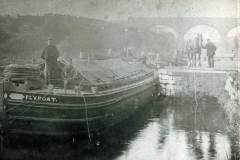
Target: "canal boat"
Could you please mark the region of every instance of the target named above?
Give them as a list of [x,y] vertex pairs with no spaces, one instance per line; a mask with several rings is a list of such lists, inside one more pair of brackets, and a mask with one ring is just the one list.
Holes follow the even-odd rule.
[[[110,127],[122,121],[130,116],[139,108],[150,101],[157,92],[158,77],[153,70],[141,62],[135,61],[123,60],[119,58],[89,61],[80,59],[76,59],[72,63],[80,78],[74,80],[72,84],[66,87],[66,80],[58,80],[63,82],[64,86],[58,85],[38,85],[44,83],[44,79],[25,76],[20,78],[12,77],[5,77],[3,84],[3,127],[6,132],[10,134],[58,135],[74,135],[90,133]],[[24,73],[22,68],[20,73]],[[44,86],[42,87],[35,87],[37,86]]]

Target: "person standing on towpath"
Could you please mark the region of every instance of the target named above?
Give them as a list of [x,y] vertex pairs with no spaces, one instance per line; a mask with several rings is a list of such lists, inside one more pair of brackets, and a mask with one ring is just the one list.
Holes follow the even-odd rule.
[[213,68],[214,66],[214,56],[217,48],[216,47],[212,41],[211,43],[211,41],[208,37],[207,42],[208,43],[204,46],[201,47],[207,50],[208,64],[210,68]]

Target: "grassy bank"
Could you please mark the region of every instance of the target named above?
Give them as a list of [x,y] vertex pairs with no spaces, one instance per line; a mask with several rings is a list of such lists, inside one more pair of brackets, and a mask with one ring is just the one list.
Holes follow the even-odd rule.
[[[232,78],[231,80],[233,81],[229,81],[227,80],[225,85],[225,91],[219,98],[218,96],[218,100],[220,104],[224,110],[229,123],[229,134],[233,145],[232,149],[232,153],[234,153],[231,158],[235,160],[238,157],[240,157],[240,110],[239,91],[239,78],[240,78],[238,73],[237,73],[230,78]],[[230,87],[226,87],[228,85],[230,85]],[[235,91],[235,95],[234,93]]]

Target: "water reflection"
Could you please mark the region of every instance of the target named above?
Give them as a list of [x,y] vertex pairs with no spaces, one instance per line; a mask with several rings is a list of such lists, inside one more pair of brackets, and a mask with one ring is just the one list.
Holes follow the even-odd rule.
[[136,138],[132,140],[129,146],[117,160],[124,160],[128,159],[133,160],[143,160],[147,159],[156,160],[160,159],[163,160],[175,159],[188,160],[200,159],[205,160],[211,159],[226,160],[231,158],[230,142],[228,136],[226,135],[227,127],[224,121],[224,115],[221,111],[217,103],[211,102],[211,105],[207,105],[203,101],[198,111],[197,116],[195,113],[191,113],[194,104],[189,101],[182,103],[168,103],[166,108],[162,108],[160,116],[149,122],[147,126],[138,134]]
[[74,143],[67,140],[63,142],[59,141],[59,139],[48,138],[44,137],[45,143],[36,142],[29,144],[22,143],[17,142],[4,149],[4,159],[14,159],[15,156],[18,159],[69,159],[102,159],[131,160],[199,160],[197,159],[206,160],[216,159],[219,160],[226,160],[231,159],[232,147],[227,133],[228,129],[223,113],[217,103],[216,99],[203,98],[199,104],[197,112],[193,112],[196,110],[194,101],[191,99],[162,99],[139,110],[136,114],[126,121],[101,133],[99,137],[94,140],[97,144],[93,143],[89,143],[88,139],[80,138],[78,142]]

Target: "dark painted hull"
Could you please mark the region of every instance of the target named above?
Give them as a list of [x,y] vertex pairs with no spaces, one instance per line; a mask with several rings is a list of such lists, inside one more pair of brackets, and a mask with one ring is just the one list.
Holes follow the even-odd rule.
[[[25,96],[30,94],[27,92],[21,92],[5,91],[4,102],[6,109],[5,128],[8,133],[51,135],[69,135],[82,134],[99,130],[113,125],[127,118],[136,111],[135,110],[152,100],[153,96],[156,92],[157,79],[153,75],[139,82],[110,91],[90,95],[80,96],[52,95],[46,95],[54,98],[58,101],[52,102],[45,102],[28,99],[15,99],[11,97],[12,94],[23,95]],[[31,93],[32,98],[45,95],[38,93]]]

